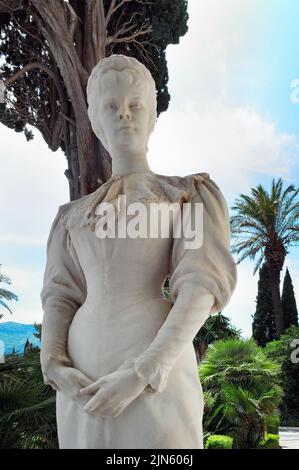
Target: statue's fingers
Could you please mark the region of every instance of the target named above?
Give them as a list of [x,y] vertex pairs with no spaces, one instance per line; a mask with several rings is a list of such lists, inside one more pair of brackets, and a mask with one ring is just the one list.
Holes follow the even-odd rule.
[[92,382],[92,383],[87,385],[82,383],[83,387],[81,390],[80,388],[80,394],[90,394],[95,392],[98,391],[100,386],[99,386],[98,382]]
[[94,381],[90,379],[90,378],[80,371],[76,371],[76,376],[79,382],[86,386],[91,384],[95,382]]
[[119,416],[123,411],[126,407],[127,406],[120,406],[116,407],[115,409],[113,409],[112,413],[112,417],[116,417],[115,418]]
[[81,378],[79,378],[78,382],[79,386],[83,387],[80,390],[80,391],[85,388],[89,386],[95,384],[89,379],[87,379],[83,377]]
[[103,400],[107,399],[106,397],[101,394],[101,390],[99,390],[87,403],[84,407],[84,411],[89,412],[90,412],[94,411],[97,407],[103,403]]

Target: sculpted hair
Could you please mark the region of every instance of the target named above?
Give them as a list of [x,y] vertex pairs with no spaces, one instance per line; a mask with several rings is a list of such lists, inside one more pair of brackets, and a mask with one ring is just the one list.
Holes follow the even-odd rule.
[[92,128],[96,135],[101,141],[105,148],[109,151],[109,147],[98,118],[98,105],[101,99],[103,86],[110,86],[117,83],[118,74],[122,74],[122,80],[126,80],[129,86],[133,84],[137,87],[143,87],[142,92],[147,94],[149,105],[150,118],[149,121],[149,135],[153,132],[157,118],[157,103],[155,82],[149,70],[140,62],[137,59],[120,54],[115,54],[100,60],[93,69],[88,80],[87,89],[88,114]]

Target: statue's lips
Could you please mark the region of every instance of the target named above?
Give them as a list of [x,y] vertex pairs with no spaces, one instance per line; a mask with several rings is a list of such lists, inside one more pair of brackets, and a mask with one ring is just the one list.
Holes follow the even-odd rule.
[[118,130],[134,130],[132,127],[128,126],[123,126],[125,127],[122,127]]

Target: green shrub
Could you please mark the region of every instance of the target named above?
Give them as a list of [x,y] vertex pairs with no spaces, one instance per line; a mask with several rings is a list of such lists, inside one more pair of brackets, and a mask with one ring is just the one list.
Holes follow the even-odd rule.
[[265,352],[270,358],[275,360],[281,364],[281,376],[282,386],[284,394],[282,403],[280,405],[280,424],[283,426],[290,426],[294,427],[299,426],[299,402],[298,398],[299,382],[299,362],[292,362],[291,355],[295,350],[291,345],[293,340],[299,338],[299,326],[292,326],[286,330],[279,340],[273,341],[267,344],[265,348]]
[[245,448],[249,449],[256,448],[264,437],[267,430],[266,421],[267,416],[275,414],[281,401],[282,391],[279,381],[280,366],[276,361],[268,357],[263,348],[257,346],[254,340],[247,340],[232,339],[217,341],[210,346],[199,368],[204,392],[205,402],[204,418],[203,423],[205,433],[229,436],[233,437],[233,448]]
[[228,436],[222,435],[210,435],[207,440],[206,447],[206,449],[232,449],[233,445],[233,438]]
[[261,449],[278,449],[280,448],[279,443],[279,435],[277,434],[267,434],[266,436],[259,445],[258,448]]
[[266,432],[269,434],[278,434],[279,430],[280,419],[278,415],[276,414],[272,414],[274,415],[267,415],[265,418]]
[[21,357],[13,355],[6,356],[5,363],[0,364],[0,449],[39,449],[58,448],[56,425],[56,399],[54,390],[49,386],[44,384],[40,364],[39,352],[34,352]]

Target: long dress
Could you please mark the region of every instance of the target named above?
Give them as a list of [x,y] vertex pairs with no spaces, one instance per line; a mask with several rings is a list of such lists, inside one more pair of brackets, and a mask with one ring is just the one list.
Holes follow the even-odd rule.
[[[236,265],[230,251],[230,228],[227,204],[218,186],[207,173],[192,174],[184,177],[160,175],[149,171],[114,176],[92,193],[77,200],[61,205],[51,227],[47,245],[47,260],[41,297],[44,313],[42,347],[62,358],[94,380],[119,369],[134,365],[140,373],[150,377],[149,384],[141,394],[116,418],[89,415],[81,406],[61,391],[57,391],[56,410],[59,448],[86,449],[203,449],[202,423],[203,409],[203,395],[192,339],[210,314],[218,312],[228,304],[236,284]],[[98,216],[96,209],[101,202],[116,204],[118,195],[125,195],[127,206],[132,202],[143,202],[148,209],[151,202],[179,203],[180,207],[186,202],[201,202],[203,207],[203,242],[200,248],[186,249],[181,238],[99,238],[96,234]],[[196,307],[198,287],[204,287],[214,295],[215,303],[205,317]],[[164,299],[162,287],[168,274],[170,278],[171,301]],[[47,375],[46,362],[41,361],[45,383],[52,384]]]

